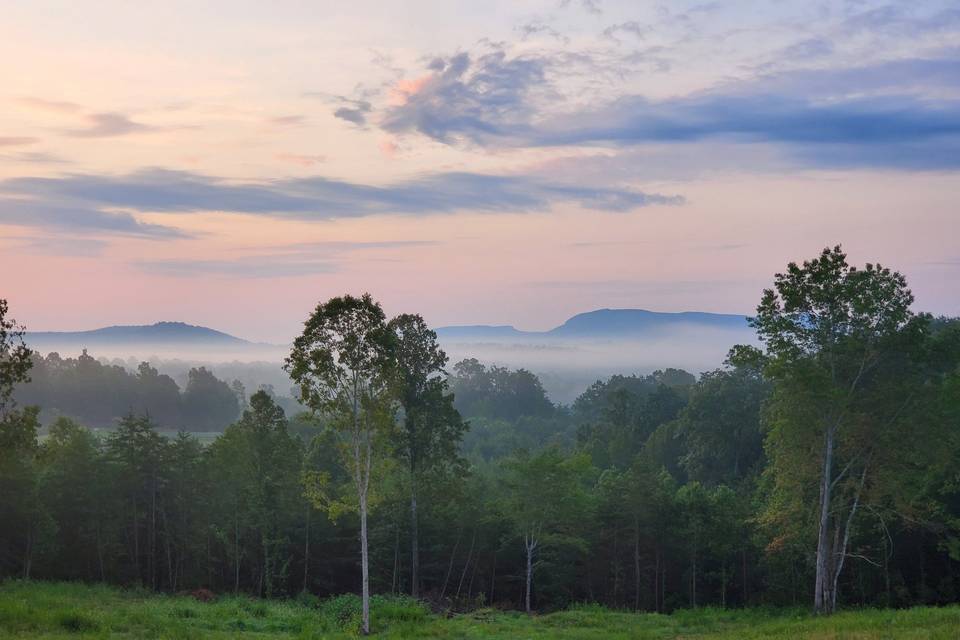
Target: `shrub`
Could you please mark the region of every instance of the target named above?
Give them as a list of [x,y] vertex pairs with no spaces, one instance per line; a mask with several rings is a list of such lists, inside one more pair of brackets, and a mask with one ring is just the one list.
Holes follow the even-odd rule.
[[89,615],[79,611],[73,610],[69,610],[59,614],[58,621],[60,627],[72,633],[81,633],[98,630],[99,626],[98,622]]

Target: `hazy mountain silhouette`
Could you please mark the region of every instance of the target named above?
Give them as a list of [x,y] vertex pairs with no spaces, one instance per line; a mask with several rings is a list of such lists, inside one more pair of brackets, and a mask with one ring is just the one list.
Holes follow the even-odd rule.
[[651,337],[680,328],[688,329],[749,330],[746,316],[697,312],[666,313],[635,309],[601,309],[575,315],[559,326],[547,331],[522,331],[507,325],[477,325],[440,327],[436,331],[441,338],[458,340],[473,339],[537,338],[542,339],[559,338],[578,339],[631,338]]
[[88,331],[66,332],[28,332],[25,337],[28,345],[40,345],[45,343],[68,344],[73,343],[87,347],[106,346],[115,346],[131,344],[180,345],[202,344],[207,345],[230,346],[253,345],[248,341],[210,328],[178,322],[159,322],[151,325],[111,326]]

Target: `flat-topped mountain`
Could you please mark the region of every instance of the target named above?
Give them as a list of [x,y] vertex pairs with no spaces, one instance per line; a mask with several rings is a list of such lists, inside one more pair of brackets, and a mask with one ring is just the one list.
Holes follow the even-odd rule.
[[541,338],[602,338],[654,336],[665,331],[682,328],[687,329],[693,328],[748,331],[747,317],[741,315],[698,312],[679,312],[675,313],[657,312],[640,309],[602,309],[575,315],[559,326],[547,331],[522,331],[506,325],[476,325],[440,327],[436,330],[440,337],[450,340],[468,339]]

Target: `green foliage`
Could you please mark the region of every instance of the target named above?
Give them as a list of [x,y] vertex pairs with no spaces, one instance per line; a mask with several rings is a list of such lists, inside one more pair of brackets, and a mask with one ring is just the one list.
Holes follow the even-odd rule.
[[544,418],[552,416],[556,409],[550,401],[539,379],[526,369],[511,370],[497,366],[487,367],[475,359],[466,359],[454,365],[449,385],[454,394],[456,408],[468,418],[479,417],[494,419],[514,420],[523,417],[535,417]]
[[[312,412],[287,418],[280,399],[265,388],[247,398],[242,415],[218,435],[163,435],[157,428],[163,407],[182,418],[183,400],[172,380],[143,364],[135,376],[85,355],[70,361],[52,355],[35,361],[32,383],[15,390],[60,388],[76,410],[112,421],[121,403],[129,413],[105,431],[62,416],[41,429],[38,407],[8,405],[0,429],[0,576],[125,584],[136,591],[97,591],[105,605],[92,607],[70,595],[70,586],[40,585],[30,596],[37,610],[14,598],[0,599],[1,629],[67,635],[57,616],[81,612],[100,625],[78,635],[147,637],[250,634],[337,635],[355,627],[358,596],[328,597],[361,591],[364,559],[370,592],[384,594],[417,593],[435,611],[472,614],[440,620],[409,601],[372,596],[373,630],[396,636],[616,637],[754,633],[824,632],[825,627],[796,612],[718,611],[761,604],[806,604],[813,591],[825,434],[833,428],[829,530],[837,545],[836,591],[844,608],[956,603],[960,589],[960,322],[904,314],[900,277],[879,267],[855,270],[832,251],[777,278],[756,319],[768,348],[734,347],[725,366],[698,379],[677,369],[597,381],[569,408],[550,405],[535,374],[463,361],[446,377],[444,355],[420,316],[406,314],[389,322],[370,296],[336,298],[316,308],[288,363]],[[194,387],[225,398],[224,385],[197,369]],[[689,607],[697,613],[637,618],[625,610],[673,612]],[[527,594],[536,619],[493,611],[526,608]],[[196,591],[198,600],[151,596]],[[577,601],[600,604],[560,612]],[[366,539],[367,553],[357,555],[357,538]],[[464,422],[457,408],[477,413]]]

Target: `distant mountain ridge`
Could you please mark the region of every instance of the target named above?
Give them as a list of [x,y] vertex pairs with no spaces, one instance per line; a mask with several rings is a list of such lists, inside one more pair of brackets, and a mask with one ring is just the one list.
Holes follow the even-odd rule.
[[681,327],[728,330],[749,330],[747,316],[742,315],[699,312],[657,312],[640,309],[601,309],[575,315],[559,326],[546,331],[522,331],[508,325],[460,325],[440,327],[436,329],[438,336],[447,339],[559,338],[602,338],[652,336],[659,332]]
[[34,344],[39,345],[50,343],[74,343],[90,346],[138,344],[179,345],[200,344],[226,346],[241,346],[255,344],[246,340],[210,328],[179,322],[164,321],[148,325],[117,325],[87,331],[65,332],[28,332],[25,336],[28,345]]
[[[708,329],[733,331],[749,329],[746,316],[698,312],[657,312],[640,309],[600,309],[575,315],[557,327],[546,331],[522,331],[510,325],[459,325],[439,327],[436,331],[440,339],[446,341],[506,340],[599,339],[654,337],[661,333],[679,328]],[[211,328],[179,322],[164,321],[148,325],[115,325],[87,331],[43,332],[29,332],[25,336],[28,345],[41,349],[57,346],[100,348],[105,347],[117,348],[132,345],[148,345],[172,347],[204,346],[213,348],[278,346],[252,342]]]

